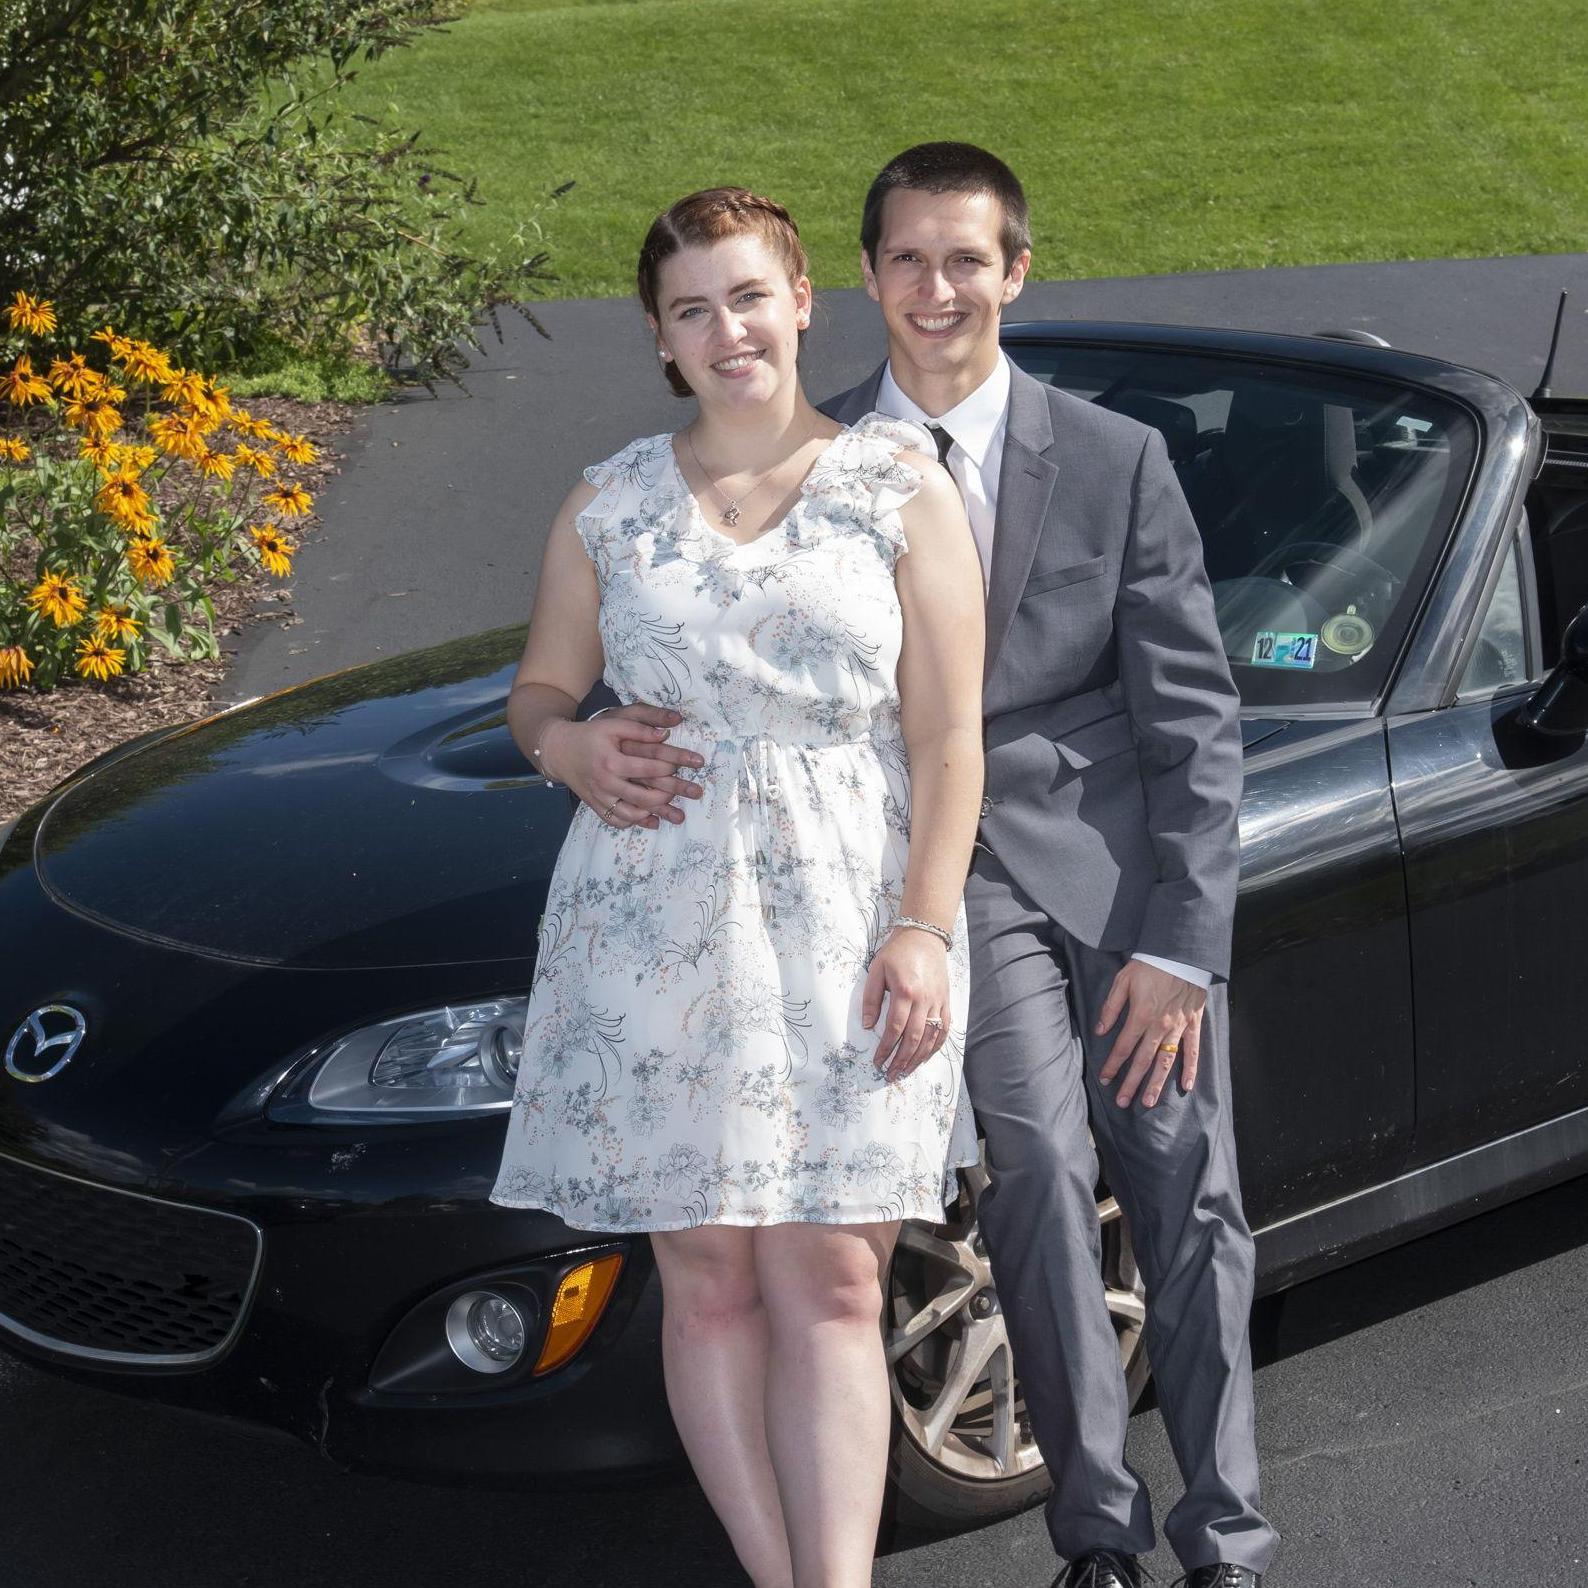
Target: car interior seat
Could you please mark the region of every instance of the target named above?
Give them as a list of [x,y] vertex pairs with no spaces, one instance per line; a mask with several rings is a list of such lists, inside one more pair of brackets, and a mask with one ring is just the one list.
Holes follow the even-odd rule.
[[1216,458],[1223,508],[1202,525],[1209,576],[1215,580],[1242,577],[1285,544],[1305,541],[1361,547],[1372,539],[1373,515],[1357,479],[1354,416],[1350,406],[1329,404],[1305,394],[1288,394],[1254,386],[1235,394]]

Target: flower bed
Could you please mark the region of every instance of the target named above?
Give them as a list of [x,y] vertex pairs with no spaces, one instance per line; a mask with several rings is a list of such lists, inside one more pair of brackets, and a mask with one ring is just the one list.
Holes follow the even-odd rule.
[[99,358],[39,345],[55,327],[49,304],[20,292],[4,312],[14,343],[0,362],[0,818],[14,815],[75,765],[149,727],[205,714],[224,673],[223,639],[265,613],[291,622],[280,582],[291,574],[298,529],[312,521],[313,486],[333,465],[322,456],[324,437],[348,426],[352,411],[340,405],[257,400],[242,408],[213,379],[177,367],[160,350],[106,328],[93,336]]

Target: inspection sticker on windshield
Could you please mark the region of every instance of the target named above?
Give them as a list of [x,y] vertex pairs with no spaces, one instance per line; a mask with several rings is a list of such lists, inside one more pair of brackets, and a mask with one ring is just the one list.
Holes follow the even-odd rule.
[[1310,669],[1314,666],[1318,637],[1316,633],[1287,633],[1264,631],[1257,634],[1251,659],[1253,665],[1292,668]]

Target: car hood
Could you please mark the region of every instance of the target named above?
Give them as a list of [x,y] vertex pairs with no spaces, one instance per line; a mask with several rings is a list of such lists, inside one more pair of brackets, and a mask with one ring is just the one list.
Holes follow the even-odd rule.
[[47,810],[34,840],[39,881],[59,904],[118,932],[223,959],[311,969],[528,961],[552,863],[571,813],[567,794],[537,779],[506,731],[504,709],[523,630],[510,627],[338,673],[193,725],[125,756],[113,756],[70,784]]
[[[536,777],[505,729],[505,703],[523,632],[513,626],[330,675],[101,759],[68,785],[47,810],[34,838],[35,865],[41,884],[58,904],[119,933],[219,959],[302,969],[367,969],[530,960],[550,872],[571,814],[569,797]],[[1280,725],[1250,720],[1242,726],[1248,750]]]

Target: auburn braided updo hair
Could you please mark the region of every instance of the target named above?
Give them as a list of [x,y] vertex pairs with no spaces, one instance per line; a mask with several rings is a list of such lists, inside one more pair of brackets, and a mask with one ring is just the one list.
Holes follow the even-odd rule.
[[[685,247],[709,245],[737,235],[752,234],[761,238],[771,252],[783,265],[792,284],[808,273],[808,261],[797,227],[786,209],[774,201],[740,187],[718,187],[697,192],[680,199],[654,219],[642,245],[637,266],[637,290],[642,306],[653,319],[660,321],[658,293],[660,270],[664,261]],[[687,397],[695,394],[673,359],[663,364],[667,380],[676,396]]]

